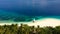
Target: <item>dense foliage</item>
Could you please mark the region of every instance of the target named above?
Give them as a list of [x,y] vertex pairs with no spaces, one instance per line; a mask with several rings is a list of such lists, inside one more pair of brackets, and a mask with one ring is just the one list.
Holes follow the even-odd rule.
[[13,24],[11,25],[0,25],[0,34],[60,34],[60,26],[53,27],[55,28],[48,26],[50,27],[42,27],[44,28],[37,26],[38,27],[30,26],[26,25],[28,24],[21,24],[21,26],[18,26],[18,24]]

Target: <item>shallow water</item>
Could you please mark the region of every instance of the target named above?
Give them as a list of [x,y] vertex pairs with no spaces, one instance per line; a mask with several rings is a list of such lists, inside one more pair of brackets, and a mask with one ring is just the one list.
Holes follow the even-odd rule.
[[45,18],[51,18],[60,19],[60,16],[35,16],[29,15],[19,14],[15,12],[8,11],[4,10],[0,10],[0,21],[7,21],[11,22],[9,21],[18,22],[29,22],[35,19],[36,20],[41,20]]

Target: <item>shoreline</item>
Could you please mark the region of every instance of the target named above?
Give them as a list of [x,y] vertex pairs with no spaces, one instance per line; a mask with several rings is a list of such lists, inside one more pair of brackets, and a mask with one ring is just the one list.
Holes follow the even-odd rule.
[[9,23],[8,22],[4,23],[0,23],[0,25],[6,25],[4,24],[9,25],[14,24],[18,24],[19,27],[21,24],[27,24],[29,26],[33,26],[37,27],[39,25],[41,27],[52,26],[50,27],[60,26],[60,20],[52,18],[45,18],[47,19],[40,20],[36,20],[34,24],[31,20],[31,22],[17,22],[19,23],[15,22]]

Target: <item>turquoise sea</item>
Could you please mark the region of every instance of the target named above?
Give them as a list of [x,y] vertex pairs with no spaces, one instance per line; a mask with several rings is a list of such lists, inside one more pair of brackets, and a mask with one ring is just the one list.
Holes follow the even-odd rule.
[[2,10],[0,10],[0,22],[5,21],[9,22],[7,21],[12,22],[29,22],[33,20],[33,19],[37,20],[41,20],[47,18],[49,18],[60,19],[60,16],[30,16],[22,14],[19,14],[15,12],[6,11]]
[[9,22],[7,21],[12,22],[29,22],[33,20],[33,19],[37,20],[41,20],[46,18],[50,18],[59,19],[60,21],[60,0],[0,0],[0,22],[6,22],[4,21]]

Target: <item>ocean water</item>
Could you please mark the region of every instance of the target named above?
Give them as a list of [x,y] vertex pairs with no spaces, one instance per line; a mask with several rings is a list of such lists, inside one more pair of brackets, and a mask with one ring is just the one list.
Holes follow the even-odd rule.
[[60,19],[60,16],[34,16],[36,15],[33,16],[31,15],[19,14],[15,12],[8,11],[4,10],[0,10],[0,22],[4,21],[9,22],[28,22],[33,21],[33,19],[37,20],[41,20],[47,18],[49,18]]
[[33,19],[37,20],[41,20],[45,18],[49,18],[60,19],[60,0],[0,0],[0,21],[4,21],[15,22],[29,22],[33,20]]
[[33,19],[37,19],[36,20],[40,18],[36,16],[29,16],[22,14],[18,14],[14,12],[4,11],[5,10],[0,10],[0,21],[10,21],[21,22],[23,21],[24,22],[32,21]]

